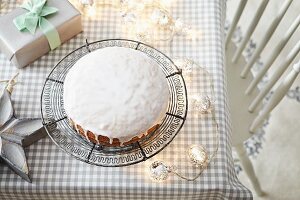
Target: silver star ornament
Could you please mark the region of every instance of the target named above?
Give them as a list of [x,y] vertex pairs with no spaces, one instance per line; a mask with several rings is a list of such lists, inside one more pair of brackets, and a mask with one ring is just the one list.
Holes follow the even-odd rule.
[[10,80],[6,81],[8,82],[6,87],[3,91],[0,97],[0,161],[2,161],[8,166],[17,174],[22,177],[25,181],[31,182],[29,171],[24,150],[23,148],[30,145],[36,141],[42,138],[47,135],[46,131],[43,126],[41,119],[19,119],[15,117],[13,105],[11,99],[11,95],[13,87],[16,83],[15,80],[16,76]]

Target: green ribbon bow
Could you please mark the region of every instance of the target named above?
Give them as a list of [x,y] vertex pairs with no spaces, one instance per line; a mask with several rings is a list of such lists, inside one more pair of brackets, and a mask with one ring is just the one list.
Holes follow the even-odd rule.
[[15,25],[18,29],[19,31],[23,31],[28,30],[31,34],[35,34],[35,32],[38,25],[46,37],[50,46],[51,50],[55,49],[56,47],[60,46],[61,43],[59,35],[56,29],[45,17],[51,14],[57,13],[58,9],[56,8],[45,5],[47,1],[48,0],[30,0],[26,2],[20,6],[28,11],[28,12],[17,17],[13,20],[13,21]]

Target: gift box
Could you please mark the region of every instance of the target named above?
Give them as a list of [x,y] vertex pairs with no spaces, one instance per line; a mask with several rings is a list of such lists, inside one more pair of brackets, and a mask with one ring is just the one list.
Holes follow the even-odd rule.
[[[28,5],[32,6],[33,10],[26,9],[23,7],[18,8],[7,14],[0,17],[0,51],[6,55],[7,57],[16,67],[21,68],[31,63],[48,52],[76,35],[82,31],[81,19],[81,15],[79,11],[75,9],[69,1],[65,0],[48,0],[44,6],[48,7],[41,12],[37,12],[41,15],[42,20],[38,21],[36,29],[32,30],[31,27],[19,27],[21,26],[15,22],[23,19],[16,19],[20,16],[30,13],[25,21],[31,25],[30,23],[36,20],[31,18],[30,14],[36,12],[34,4],[38,4],[44,1],[32,0]],[[49,31],[52,26],[54,30]],[[56,13],[51,13],[55,9]],[[55,41],[52,41],[52,46],[50,39]],[[23,28],[24,30],[19,30]],[[57,38],[53,37],[57,36]]]

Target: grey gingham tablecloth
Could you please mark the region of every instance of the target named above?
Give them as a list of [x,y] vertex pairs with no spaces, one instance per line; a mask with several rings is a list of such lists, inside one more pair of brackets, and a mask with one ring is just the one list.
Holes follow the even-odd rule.
[[[0,199],[125,199],[232,199],[252,199],[252,194],[237,179],[233,166],[230,141],[230,124],[226,101],[226,90],[224,70],[223,26],[225,15],[225,0],[177,0],[172,7],[172,12],[174,16],[183,18],[193,26],[201,31],[201,38],[197,41],[187,41],[183,36],[176,36],[172,44],[161,43],[155,46],[172,58],[177,57],[187,57],[197,62],[212,74],[214,86],[216,117],[220,130],[220,147],[217,155],[206,171],[194,182],[188,182],[172,176],[165,183],[157,183],[150,180],[146,172],[147,162],[120,168],[107,168],[90,165],[77,160],[62,151],[47,137],[25,149],[32,180],[31,184],[24,181],[10,170],[7,166],[0,164]],[[84,32],[80,34],[54,51],[42,57],[29,66],[21,70],[18,80],[20,81],[13,93],[12,98],[17,117],[40,117],[40,97],[43,84],[47,75],[55,64],[69,52],[83,45],[86,37],[90,41],[112,38],[124,38],[120,29],[120,21],[119,14],[109,8],[103,8],[97,17],[90,19],[83,17]],[[185,150],[187,145],[194,144],[204,144],[211,151],[212,136],[213,132],[209,124],[204,123],[200,120],[188,120],[183,128],[168,147],[153,158],[163,160],[169,164],[176,164],[185,175],[192,175],[196,172],[185,161]],[[0,52],[0,79],[7,79],[16,73],[17,69]],[[16,7],[18,3],[14,0],[8,1],[9,5],[0,11],[1,15]]]

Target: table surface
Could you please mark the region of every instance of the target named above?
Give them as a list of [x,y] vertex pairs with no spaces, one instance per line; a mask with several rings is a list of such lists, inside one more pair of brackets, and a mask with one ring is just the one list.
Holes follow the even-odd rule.
[[[32,183],[27,183],[11,171],[7,166],[0,164],[0,199],[20,198],[25,199],[79,199],[83,198],[92,199],[126,199],[205,199],[251,199],[253,194],[238,181],[234,170],[230,142],[230,123],[228,110],[226,102],[226,90],[224,72],[224,53],[223,42],[225,10],[225,0],[188,0],[184,1],[176,1],[176,5],[172,5],[172,12],[174,16],[183,18],[193,26],[201,31],[201,38],[197,41],[190,41],[181,36],[176,36],[171,44],[161,43],[154,46],[172,58],[179,57],[186,57],[192,59],[208,70],[212,77],[214,86],[216,119],[219,126],[220,144],[217,156],[196,182],[188,182],[172,176],[165,183],[158,183],[151,181],[145,171],[147,162],[137,164],[125,167],[113,168],[107,168],[90,165],[79,161],[63,152],[47,137],[26,148],[25,150],[32,179]],[[85,38],[92,41],[110,38],[124,38],[120,29],[120,18],[117,12],[107,8],[103,8],[98,16],[92,19],[83,16],[83,24],[84,32],[67,42],[57,49],[39,59],[29,66],[21,70],[18,78],[20,82],[16,87],[12,96],[13,103],[18,117],[23,118],[40,117],[40,99],[41,91],[47,75],[53,66],[68,53],[84,44]],[[193,175],[196,171],[186,164],[184,153],[187,145],[194,144],[202,144],[207,147],[208,151],[213,151],[213,133],[211,125],[202,123],[201,119],[193,119],[186,122],[183,128],[170,145],[153,159],[161,159],[170,164],[175,164],[185,175]],[[17,70],[4,55],[0,53],[0,80],[10,78]],[[0,11],[1,15],[16,7],[16,1],[10,1],[9,5]],[[196,82],[193,87],[198,87]]]

